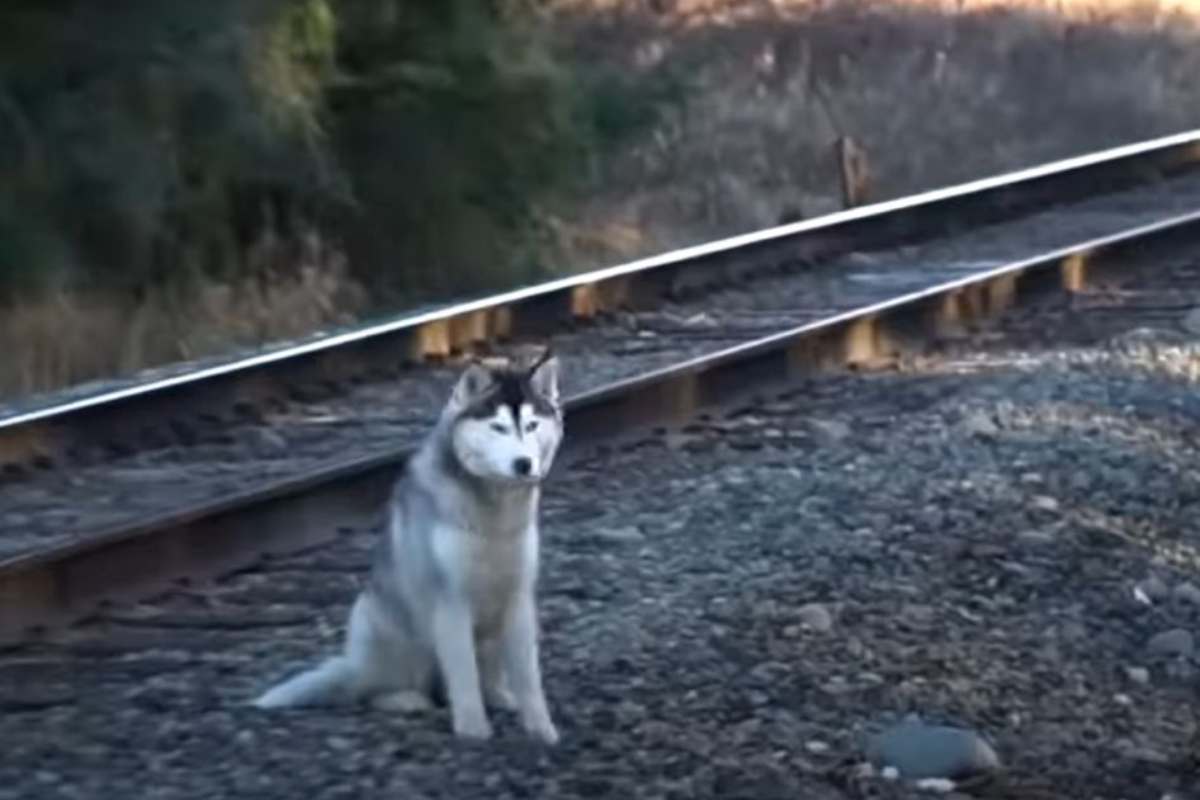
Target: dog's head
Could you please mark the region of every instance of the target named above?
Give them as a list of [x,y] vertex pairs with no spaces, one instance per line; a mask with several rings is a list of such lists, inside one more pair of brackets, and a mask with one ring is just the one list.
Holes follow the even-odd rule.
[[549,471],[562,437],[562,417],[559,397],[557,360],[548,349],[532,366],[510,363],[491,366],[474,362],[462,374],[452,393],[449,410],[452,416],[450,441],[456,459],[468,473],[486,481],[516,484],[533,484],[542,480]]

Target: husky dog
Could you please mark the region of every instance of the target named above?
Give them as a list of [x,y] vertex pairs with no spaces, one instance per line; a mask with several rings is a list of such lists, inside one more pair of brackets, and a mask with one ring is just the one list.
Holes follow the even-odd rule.
[[535,593],[539,553],[538,511],[540,484],[550,469],[562,438],[563,422],[558,389],[558,363],[548,350],[531,366],[510,362],[497,366],[475,362],[463,372],[431,434],[413,456],[396,485],[387,512],[387,525],[374,554],[367,583],[351,608],[343,653],[273,688],[254,701],[261,708],[364,701],[395,712],[430,709],[436,696],[449,701],[456,736],[487,739],[492,734],[484,703],[517,711],[527,732],[549,744],[559,739],[544,696],[539,664]]

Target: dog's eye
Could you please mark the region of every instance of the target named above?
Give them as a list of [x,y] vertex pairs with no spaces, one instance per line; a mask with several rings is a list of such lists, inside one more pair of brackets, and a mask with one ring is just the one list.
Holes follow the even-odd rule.
[[526,424],[525,429],[528,432],[534,432],[538,427],[540,423],[536,420],[532,420]]
[[503,434],[507,432],[507,428],[503,424],[499,423],[492,423],[490,427],[494,431],[498,433]]

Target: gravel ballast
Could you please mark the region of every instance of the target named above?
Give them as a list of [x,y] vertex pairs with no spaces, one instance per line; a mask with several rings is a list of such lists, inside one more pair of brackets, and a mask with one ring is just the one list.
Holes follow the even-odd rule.
[[[334,544],[164,597],[0,656],[0,797],[327,798],[382,796],[413,798],[916,798],[930,790],[869,762],[866,742],[910,718],[971,733],[995,752],[999,770],[951,787],[958,797],[1159,799],[1200,797],[1197,662],[1174,631],[1200,634],[1200,610],[1185,587],[1200,583],[1200,457],[1198,449],[1200,342],[1179,324],[1186,312],[1115,293],[1064,309],[1046,307],[1013,317],[1006,330],[955,343],[903,372],[816,377],[773,401],[562,466],[548,484],[544,510],[543,663],[551,709],[564,739],[552,750],[531,743],[510,715],[496,714],[497,738],[481,745],[456,742],[444,711],[408,717],[368,710],[257,711],[245,704],[264,687],[334,649],[375,532],[348,531]],[[1173,306],[1200,287],[1193,270],[1174,271]],[[1179,641],[1165,650],[1148,644],[1165,633]],[[1067,334],[1093,342],[1044,347]]]

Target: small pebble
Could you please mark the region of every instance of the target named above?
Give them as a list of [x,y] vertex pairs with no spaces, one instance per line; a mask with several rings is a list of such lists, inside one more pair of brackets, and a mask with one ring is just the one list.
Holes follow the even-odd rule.
[[1139,582],[1135,588],[1151,601],[1158,602],[1165,599],[1169,596],[1170,591],[1166,584],[1159,578],[1153,576]]
[[833,626],[832,616],[826,607],[819,603],[808,603],[798,609],[797,615],[802,626],[820,632],[829,632]]
[[977,412],[971,414],[964,419],[962,424],[967,433],[982,439],[987,439],[994,438],[999,432],[999,428],[989,415],[983,412]]
[[643,541],[645,537],[638,528],[631,526],[625,526],[616,528],[608,528],[595,530],[592,534],[593,538],[599,541],[615,543],[631,543]]
[[1038,495],[1033,498],[1032,502],[1032,506],[1037,509],[1047,511],[1057,511],[1060,507],[1059,501],[1052,497],[1044,495]]
[[1195,643],[1193,633],[1181,628],[1176,628],[1159,633],[1150,638],[1146,645],[1147,649],[1151,654],[1159,656],[1170,656],[1184,658],[1190,658],[1195,652]]
[[1018,541],[1023,544],[1033,546],[1044,546],[1052,544],[1056,541],[1053,534],[1042,531],[1030,530],[1018,534]]
[[842,422],[834,420],[809,420],[809,426],[818,437],[830,443],[838,443],[848,438],[852,434],[849,426]]
[[1125,668],[1126,675],[1131,681],[1137,684],[1144,685],[1148,683],[1150,679],[1150,675],[1149,670],[1144,667],[1136,666]]
[[710,328],[719,326],[720,323],[710,315],[704,312],[700,312],[682,320],[683,324],[690,327],[706,327]]
[[953,791],[956,787],[956,783],[951,780],[943,778],[925,778],[915,782],[916,789],[939,793],[948,793]]

